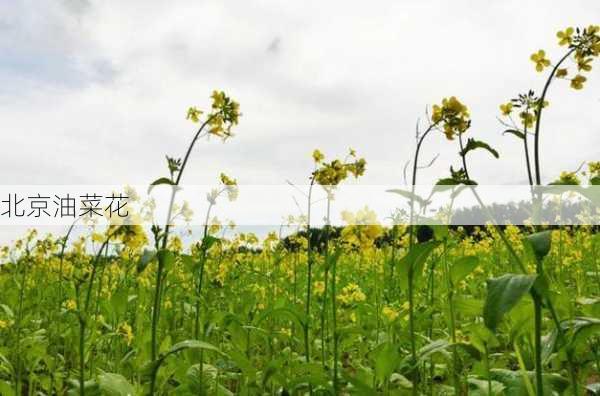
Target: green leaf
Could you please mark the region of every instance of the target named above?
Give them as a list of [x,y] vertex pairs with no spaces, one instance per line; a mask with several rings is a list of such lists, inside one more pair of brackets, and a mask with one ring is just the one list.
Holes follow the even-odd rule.
[[133,387],[122,375],[114,373],[104,373],[98,376],[98,383],[102,394],[108,396],[135,396],[135,390]]
[[157,256],[159,261],[162,265],[165,271],[169,270],[172,266],[175,260],[175,258],[174,253],[167,249],[162,249],[158,251]]
[[203,239],[201,245],[201,250],[203,251],[207,251],[216,243],[220,241],[220,239],[210,235],[206,235]]
[[150,193],[155,186],[159,185],[163,185],[165,184],[174,186],[176,185],[174,181],[173,182],[170,178],[164,177],[162,177],[152,182],[148,188],[147,193],[150,194]]
[[413,200],[417,202],[422,207],[429,205],[431,201],[423,198],[415,193],[408,191],[400,189],[389,189],[391,190],[386,190],[386,192],[393,193],[400,195],[408,199],[409,200]]
[[533,249],[535,256],[538,261],[542,261],[545,256],[549,253],[551,246],[551,231],[543,231],[526,236],[526,239],[530,244]]
[[491,393],[488,392],[489,388],[489,384],[487,379],[468,378],[469,392],[467,393],[471,396],[486,396],[503,395],[502,391],[505,389],[505,385],[497,381],[491,381]]
[[479,264],[479,260],[477,256],[464,256],[457,260],[452,267],[450,271],[450,277],[453,285],[456,285],[470,274]]
[[[492,380],[497,381],[505,385],[505,393],[508,395],[527,395],[526,385],[524,379],[524,375],[520,372],[503,369],[491,369],[491,376]],[[565,378],[557,374],[544,373],[542,378],[543,380],[544,394],[552,395],[553,393],[562,395],[569,385],[569,381]],[[530,371],[525,372],[525,377],[531,380],[535,380],[535,373]]]
[[14,390],[14,386],[9,382],[2,380],[0,380],[0,394],[2,395],[9,396],[13,396],[15,395]]
[[232,361],[236,364],[236,366],[240,368],[245,376],[252,381],[255,379],[256,372],[256,368],[248,358],[241,352],[237,348],[233,348],[228,351],[228,355]]
[[380,382],[384,380],[389,377],[398,365],[400,361],[400,354],[397,346],[393,344],[389,343],[384,343],[379,346],[375,351],[374,361],[375,365],[375,373],[376,377]]
[[487,287],[488,291],[484,305],[483,314],[485,325],[493,331],[495,331],[503,316],[508,312],[518,303],[521,298],[529,292],[536,279],[536,275],[527,275],[507,274],[500,277],[487,280]]
[[525,135],[523,132],[516,130],[512,129],[508,129],[503,132],[503,135],[509,133],[507,134],[511,134],[521,139],[525,139]]
[[447,350],[452,344],[446,340],[440,339],[431,342],[419,349],[418,354],[418,362],[424,362],[429,359],[430,356],[437,353],[441,353],[445,355]]
[[600,176],[597,176],[593,177],[589,180],[590,184],[596,186],[596,185],[600,185]]
[[175,344],[161,356],[162,360],[173,354],[189,349],[202,350],[207,350],[216,352],[222,354],[219,348],[209,343],[203,341],[195,340],[186,340]]
[[146,249],[145,249],[137,264],[137,272],[140,273],[144,271],[145,269],[156,256],[156,252],[152,250]]
[[[96,380],[91,379],[84,382],[83,386],[85,395],[92,396],[100,396],[101,394],[99,386]],[[79,381],[75,379],[68,379],[69,389],[67,393],[68,396],[78,396],[82,393],[80,387]]]
[[417,285],[416,284],[422,275],[424,265],[427,259],[435,248],[442,242],[431,239],[430,241],[414,245],[404,257],[398,261],[400,272],[399,274],[401,287],[406,291],[408,288],[408,277],[409,271],[412,267],[413,275],[413,285]]
[[144,364],[140,370],[140,373],[144,381],[148,381],[150,378],[153,372],[157,372],[165,360],[170,356],[183,351],[191,349],[192,350],[206,350],[215,352],[220,354],[225,355],[219,348],[209,343],[197,340],[185,340],[174,345],[164,352],[159,355],[156,361],[149,361]]
[[472,138],[469,138],[464,148],[460,153],[461,156],[465,156],[469,152],[478,149],[482,149],[486,150],[496,158],[500,158],[498,152],[486,143],[482,141],[476,140]]
[[484,305],[484,302],[481,300],[467,297],[459,296],[455,296],[454,299],[454,307],[456,311],[464,315],[471,316],[480,316]]
[[364,396],[377,396],[379,393],[369,385],[357,378],[349,375],[346,373],[342,373],[343,379],[347,381],[352,386],[347,390],[352,394]]
[[268,309],[261,314],[258,318],[256,324],[258,325],[269,316],[274,317],[280,317],[284,318],[288,320],[292,320],[295,324],[301,328],[304,328],[306,321],[303,313],[301,313],[294,309],[286,307],[281,307],[277,308]]
[[[453,178],[441,178],[443,179],[439,179],[436,183],[436,187],[439,186],[455,186],[460,184],[460,181],[457,180]],[[436,188],[436,191],[443,191],[444,189],[443,187],[440,187]]]

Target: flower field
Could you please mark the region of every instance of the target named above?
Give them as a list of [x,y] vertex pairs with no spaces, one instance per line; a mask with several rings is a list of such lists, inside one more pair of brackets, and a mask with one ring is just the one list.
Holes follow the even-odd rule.
[[[81,223],[56,236],[34,230],[0,251],[0,395],[427,395],[600,395],[600,236],[597,219],[572,226],[552,226],[538,220],[534,209],[527,225],[474,224],[465,227],[449,224],[422,225],[428,200],[416,193],[420,168],[432,166],[418,159],[423,145],[433,144],[435,135],[445,144],[456,145],[457,157],[448,174],[430,182],[445,190],[473,189],[478,184],[469,173],[471,152],[483,151],[493,162],[499,151],[472,135],[470,109],[454,95],[433,104],[419,125],[406,189],[388,191],[409,203],[410,210],[387,227],[368,209],[342,213],[346,226],[332,226],[329,212],[337,190],[344,182],[359,180],[368,170],[368,161],[352,148],[344,158],[333,159],[318,149],[312,153],[314,168],[307,171],[306,201],[299,204],[303,212],[263,237],[210,221],[216,202],[238,199],[238,180],[223,173],[219,177],[219,187],[206,196],[208,208],[201,231],[188,235],[171,220],[192,217],[190,206],[175,199],[196,145],[207,143],[203,138],[226,141],[235,138],[235,128],[243,120],[240,105],[223,91],[214,91],[206,110],[191,106],[186,117],[195,129],[183,157],[167,157],[164,175],[150,183],[150,188],[172,188],[166,225],[151,217],[152,202],[137,202],[136,220],[103,227]],[[544,89],[538,93],[530,90],[499,106],[499,130],[523,146],[523,161],[514,167],[532,186],[532,203],[541,205],[542,198],[533,187],[543,185],[539,139],[543,134],[542,113],[553,110],[547,96],[554,84],[565,84],[576,91],[582,89],[600,52],[600,27],[566,28],[556,34],[564,56],[552,62],[542,49],[531,55],[532,69],[544,74]],[[600,163],[586,158],[586,165],[555,176],[546,186],[566,186],[588,198],[597,212]],[[326,195],[327,212],[324,226],[318,228],[312,210],[316,190]]]

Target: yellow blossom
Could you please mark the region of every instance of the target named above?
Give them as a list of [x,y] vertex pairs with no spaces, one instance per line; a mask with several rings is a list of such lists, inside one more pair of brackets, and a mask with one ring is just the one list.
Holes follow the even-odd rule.
[[72,311],[76,309],[77,305],[77,303],[72,299],[68,299],[64,304],[65,308],[68,310]]
[[558,31],[556,35],[559,40],[559,45],[564,46],[562,45],[567,45],[572,43],[572,36],[575,30],[571,27],[567,27],[564,31]]
[[570,84],[573,89],[580,90],[583,88],[583,85],[587,78],[583,76],[578,74],[571,80],[571,84]]
[[562,78],[567,76],[568,74],[568,70],[565,68],[561,68],[557,70],[556,75],[555,73],[556,78]]
[[192,122],[197,123],[199,122],[199,119],[202,113],[203,112],[195,107],[190,107],[188,110],[186,118],[187,120],[191,120]]
[[314,291],[316,295],[323,295],[325,288],[325,283],[322,281],[316,281],[314,284]]
[[127,345],[130,345],[133,340],[134,336],[133,334],[132,327],[127,323],[125,322],[120,324],[117,331],[124,339],[126,341]]
[[323,161],[325,157],[324,158],[324,154],[320,151],[321,150],[315,149],[312,154],[313,159],[315,163],[319,163]]
[[382,310],[382,314],[391,322],[392,322],[399,316],[399,312],[393,308],[388,306],[385,306]]
[[503,115],[507,116],[511,114],[513,106],[514,105],[510,102],[508,102],[508,103],[500,105],[500,109]]
[[546,67],[550,65],[550,61],[544,56],[546,55],[544,50],[539,50],[538,52],[531,55],[530,59],[535,63],[536,71],[541,72]]

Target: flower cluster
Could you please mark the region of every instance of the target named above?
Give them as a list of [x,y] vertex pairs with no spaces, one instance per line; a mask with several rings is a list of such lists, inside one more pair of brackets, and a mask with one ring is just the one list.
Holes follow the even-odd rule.
[[354,303],[362,302],[366,300],[366,296],[359,286],[354,283],[350,283],[344,287],[341,291],[337,298],[340,302],[345,305],[350,305]]
[[315,162],[319,167],[313,172],[314,181],[323,186],[337,186],[351,174],[356,178],[363,175],[366,169],[366,160],[363,158],[357,158],[355,151],[351,149],[346,159],[342,161],[343,160],[336,159],[328,163],[324,163],[325,156],[318,150],[315,150],[312,155]]
[[228,200],[233,201],[238,198],[237,197],[239,192],[237,185],[237,180],[228,176],[224,173],[221,173],[220,176],[221,183],[224,185],[228,195]]
[[588,162],[588,170],[590,178],[595,177],[600,177],[600,161],[596,161],[594,162]]
[[[238,124],[241,114],[239,104],[228,96],[222,91],[214,90],[211,96],[212,99],[211,112],[207,117],[208,133],[220,137],[224,140],[234,135],[231,130],[233,126]],[[186,119],[190,120],[195,123],[199,123],[203,112],[195,107],[189,107],[187,114]]]
[[[521,125],[525,128],[532,128],[537,118],[536,112],[541,100],[537,96],[536,98],[534,91],[530,90],[525,94],[519,94],[518,98],[513,98],[508,102],[499,106],[502,115],[510,118],[515,109],[519,109],[518,115],[520,120]],[[548,101],[544,101],[541,106],[544,108],[548,106]],[[513,128],[517,128],[515,124]]]
[[128,323],[124,322],[119,325],[117,331],[118,334],[121,335],[127,344],[127,345],[131,345],[131,341],[132,342],[134,337],[132,328]]
[[[574,62],[577,67],[577,73],[572,78],[568,78],[569,72],[567,68],[559,68],[562,61],[555,67],[555,78],[570,80],[570,86],[574,89],[578,90],[582,89],[587,79],[582,73],[591,71],[593,59],[600,55],[600,26],[596,25],[591,25],[586,28],[578,28],[568,27],[562,31],[556,33],[560,46],[568,46],[569,50],[566,56],[567,57],[573,54]],[[550,60],[546,58],[546,54],[544,50],[538,50],[536,53],[532,54],[530,58],[538,72],[542,72],[547,67],[551,65]]]
[[386,319],[390,322],[393,322],[399,315],[399,311],[389,306],[384,306],[383,310],[382,308],[382,313]]
[[563,171],[557,180],[551,183],[551,184],[558,185],[577,185],[581,184],[581,182],[579,178],[575,172]]
[[433,109],[431,118],[433,123],[437,125],[441,124],[444,133],[449,140],[453,140],[455,136],[464,133],[469,128],[471,123],[469,111],[467,107],[459,101],[456,97],[453,96],[449,98],[444,98],[441,105],[433,105],[432,109]]
[[341,215],[342,219],[349,225],[343,228],[341,235],[344,242],[354,247],[365,249],[373,246],[376,239],[383,235],[383,229],[377,219],[376,213],[365,206],[364,208],[354,213],[347,211],[342,211]]
[[211,190],[207,195],[207,200],[211,205],[215,205],[217,199],[222,193],[226,192],[229,200],[233,201],[237,199],[239,191],[236,179],[230,177],[224,173],[220,173],[220,180],[222,187],[218,189],[216,188]]

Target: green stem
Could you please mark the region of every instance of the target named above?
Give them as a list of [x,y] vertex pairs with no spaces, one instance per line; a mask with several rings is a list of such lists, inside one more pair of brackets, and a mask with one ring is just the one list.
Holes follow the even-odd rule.
[[332,288],[331,292],[332,304],[332,316],[333,338],[333,380],[334,394],[337,395],[339,394],[338,374],[338,342],[337,319],[337,313],[336,290],[336,286],[337,282],[336,278],[337,260],[333,260],[332,265]]
[[[419,156],[422,145],[425,138],[434,128],[436,124],[431,124],[422,135],[418,137],[415,152],[415,156],[413,162],[411,190],[412,197],[410,201],[409,234],[409,252],[411,251],[414,245],[414,228],[413,224],[414,218],[414,197],[416,186]],[[410,349],[412,363],[416,365],[417,360],[416,349],[416,338],[414,322],[414,303],[413,280],[413,271],[412,266],[409,266],[408,271],[408,292],[409,314]],[[414,372],[412,373],[413,391],[413,395],[418,395],[418,372],[415,365]]]
[[[315,181],[314,174],[311,179],[308,196],[307,223],[307,282],[306,299],[305,312],[304,335],[304,340],[306,363],[310,362],[310,344],[309,340],[310,322],[311,289],[312,285],[312,254],[310,225],[312,191]],[[309,392],[312,396],[312,386],[309,385]]]
[[541,174],[539,152],[539,142],[541,119],[543,107],[546,95],[551,82],[555,74],[559,67],[578,47],[574,47],[567,52],[559,61],[553,68],[545,84],[540,98],[537,104],[536,117],[535,131],[534,138],[534,156],[535,174],[536,184],[541,186]]

